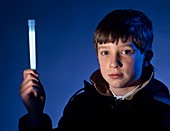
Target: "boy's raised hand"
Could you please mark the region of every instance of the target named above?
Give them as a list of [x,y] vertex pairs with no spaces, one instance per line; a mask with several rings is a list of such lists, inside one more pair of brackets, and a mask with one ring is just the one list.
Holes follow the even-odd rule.
[[38,77],[39,77],[38,73],[34,70],[31,69],[27,69],[23,71],[23,80],[20,86],[20,95],[23,102],[28,112],[28,114],[33,115],[39,115],[43,113],[43,111],[45,103],[45,99],[46,97],[44,89]]

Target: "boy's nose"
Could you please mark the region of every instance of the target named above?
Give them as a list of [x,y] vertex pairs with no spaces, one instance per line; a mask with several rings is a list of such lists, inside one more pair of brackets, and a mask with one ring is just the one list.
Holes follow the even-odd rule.
[[110,68],[120,68],[122,65],[120,61],[119,62],[118,58],[113,58],[112,56],[112,59],[110,61]]

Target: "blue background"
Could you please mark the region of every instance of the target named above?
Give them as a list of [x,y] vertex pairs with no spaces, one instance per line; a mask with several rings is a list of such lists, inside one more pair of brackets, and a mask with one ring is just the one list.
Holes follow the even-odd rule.
[[155,55],[152,62],[157,70],[156,73],[156,77],[170,87],[169,75],[170,73],[169,66],[170,68],[170,55],[169,51],[170,47],[170,36],[169,38],[170,30],[170,2],[166,0],[91,0],[16,0],[1,0],[0,3],[0,131],[17,131],[18,121],[19,117],[20,117],[27,112],[19,96],[19,87],[22,80],[22,72],[24,69],[29,68],[28,35],[27,20],[31,18],[36,19],[37,59],[37,70],[40,74],[40,78],[46,91],[47,97],[45,108],[45,112],[51,116],[53,124],[53,127],[56,127],[58,121],[62,114],[63,109],[68,100],[73,94],[76,91],[83,86],[83,81],[84,79],[88,80],[92,72],[98,68],[98,65],[94,48],[93,47],[93,33],[99,21],[109,12],[114,9],[123,8],[131,8],[140,10],[150,17],[153,22],[155,37],[153,47]]

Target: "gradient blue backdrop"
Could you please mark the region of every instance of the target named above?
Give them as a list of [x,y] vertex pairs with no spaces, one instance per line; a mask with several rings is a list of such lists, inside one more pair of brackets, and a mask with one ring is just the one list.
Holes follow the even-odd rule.
[[155,55],[152,62],[157,70],[156,73],[156,77],[162,81],[170,87],[169,75],[170,73],[169,66],[170,68],[170,42],[169,44],[170,38],[169,36],[170,32],[170,2],[167,0],[101,0],[14,0],[1,0],[0,3],[0,131],[17,131],[18,121],[19,117],[20,117],[27,112],[19,96],[19,87],[22,80],[22,71],[29,67],[28,40],[27,20],[31,18],[36,19],[37,43],[37,70],[40,74],[40,78],[45,88],[47,96],[47,99],[45,107],[45,112],[51,116],[54,128],[57,126],[57,122],[61,116],[64,106],[73,93],[83,86],[83,79],[89,80],[89,77],[94,70],[98,68],[98,66],[95,51],[93,47],[93,33],[97,24],[103,17],[107,13],[113,9],[122,8],[131,8],[143,11],[152,19],[155,33],[154,46],[153,48]]

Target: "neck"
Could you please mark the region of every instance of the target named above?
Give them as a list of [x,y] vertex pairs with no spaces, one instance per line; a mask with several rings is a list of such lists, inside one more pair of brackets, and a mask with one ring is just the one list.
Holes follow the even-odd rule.
[[137,86],[133,86],[124,88],[116,88],[110,87],[110,90],[114,95],[119,96],[123,96],[127,94],[139,86],[140,85],[135,85]]

